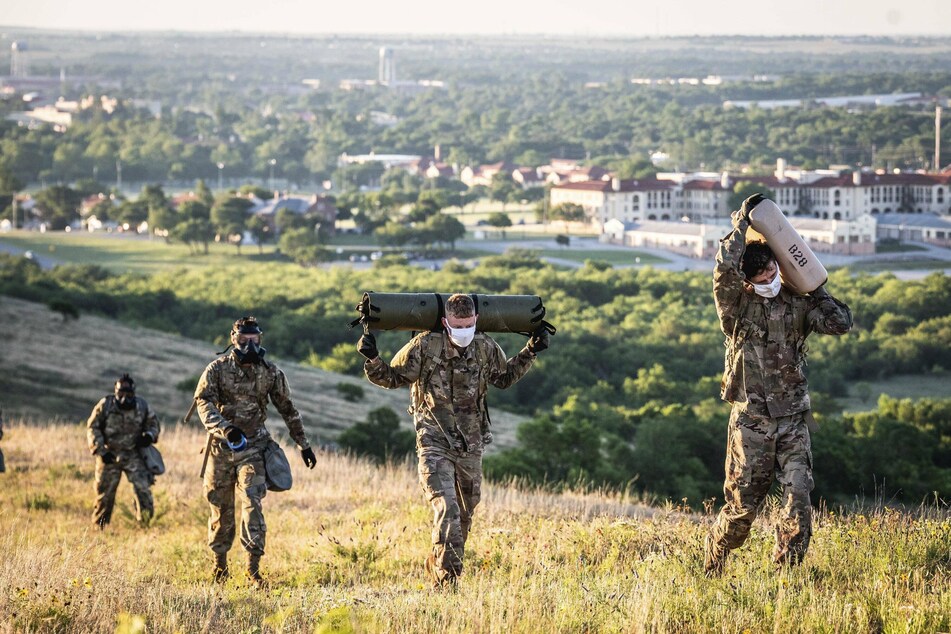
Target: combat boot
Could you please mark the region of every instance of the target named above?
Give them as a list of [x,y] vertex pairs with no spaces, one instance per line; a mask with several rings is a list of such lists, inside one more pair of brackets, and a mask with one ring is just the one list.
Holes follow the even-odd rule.
[[729,551],[726,549],[718,547],[711,538],[709,534],[705,536],[704,545],[704,572],[707,577],[718,577],[722,574],[727,556]]
[[252,584],[259,589],[267,589],[267,583],[260,573],[260,555],[249,555],[249,559],[247,575]]
[[213,572],[213,580],[217,583],[224,583],[229,576],[227,560],[227,553],[215,553],[215,566]]

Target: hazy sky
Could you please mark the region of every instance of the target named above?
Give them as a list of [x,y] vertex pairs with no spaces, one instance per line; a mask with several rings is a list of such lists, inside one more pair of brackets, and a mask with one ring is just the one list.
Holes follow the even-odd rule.
[[102,31],[121,30],[235,31],[281,33],[408,33],[431,34],[504,34],[537,33],[576,35],[614,35],[651,36],[705,34],[820,35],[951,35],[951,0],[657,0],[650,2],[631,0],[480,0],[469,2],[446,0],[244,0],[156,0],[143,3],[127,0],[0,0],[0,25]]

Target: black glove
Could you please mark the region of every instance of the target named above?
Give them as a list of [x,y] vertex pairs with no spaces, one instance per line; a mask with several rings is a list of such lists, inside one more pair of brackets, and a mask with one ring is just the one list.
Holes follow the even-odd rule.
[[107,451],[100,456],[104,464],[108,464],[107,465],[116,463],[117,461],[116,455],[110,451]]
[[743,203],[740,210],[740,216],[749,222],[750,218],[750,212],[760,203],[766,199],[762,194],[756,193],[747,198]]
[[379,352],[377,348],[375,337],[370,333],[365,333],[360,338],[357,345],[359,353],[369,360],[373,360],[379,356]]
[[233,426],[228,428],[225,433],[226,439],[229,444],[229,448],[235,451],[239,451],[244,450],[247,444],[247,439],[244,433],[238,428]]
[[301,456],[307,468],[313,469],[317,462],[315,454],[311,447],[301,450]]
[[526,346],[530,352],[536,355],[549,347],[550,337],[548,330],[544,327],[540,327],[533,332]]
[[138,448],[144,448],[150,446],[154,441],[150,433],[142,433],[135,443]]

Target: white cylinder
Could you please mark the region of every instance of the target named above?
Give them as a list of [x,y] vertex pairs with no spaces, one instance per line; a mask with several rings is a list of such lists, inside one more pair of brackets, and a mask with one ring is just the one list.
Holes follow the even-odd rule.
[[828,273],[808,244],[792,226],[780,208],[772,200],[764,199],[750,213],[751,228],[747,233],[747,242],[764,240],[772,250],[778,263],[783,284],[795,292],[802,294],[810,293],[826,282]]

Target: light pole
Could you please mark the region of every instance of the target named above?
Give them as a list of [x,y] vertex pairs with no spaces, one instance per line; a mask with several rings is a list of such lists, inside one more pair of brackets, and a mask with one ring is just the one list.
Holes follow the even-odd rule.
[[271,158],[268,162],[270,167],[268,185],[269,189],[273,189],[274,166],[276,165],[277,159]]
[[226,165],[222,162],[217,162],[218,174],[218,188],[219,192],[223,190],[222,183],[223,169]]

